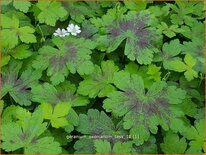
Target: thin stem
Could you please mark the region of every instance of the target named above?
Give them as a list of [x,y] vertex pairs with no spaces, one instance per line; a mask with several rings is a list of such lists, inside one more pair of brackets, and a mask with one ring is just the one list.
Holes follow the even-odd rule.
[[45,40],[45,38],[42,30],[39,24],[37,25],[41,33],[43,40],[44,42]]

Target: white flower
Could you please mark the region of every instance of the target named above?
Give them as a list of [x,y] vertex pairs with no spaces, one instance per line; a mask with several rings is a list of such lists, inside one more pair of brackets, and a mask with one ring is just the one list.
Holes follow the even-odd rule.
[[80,27],[78,25],[70,24],[69,24],[67,28],[67,31],[71,33],[71,34],[75,36],[79,33],[81,32]]
[[59,27],[54,33],[54,36],[57,36],[64,37],[69,35],[69,33],[64,29],[61,30]]

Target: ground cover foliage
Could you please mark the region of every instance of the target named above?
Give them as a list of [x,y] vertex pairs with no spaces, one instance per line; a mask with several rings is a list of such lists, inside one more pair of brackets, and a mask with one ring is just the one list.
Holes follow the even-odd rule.
[[2,153],[21,154],[94,154],[98,153],[105,154],[156,154],[160,153],[171,154],[200,154],[205,152],[204,117],[204,86],[205,80],[204,75],[204,36],[204,5],[203,1],[154,2],[150,1],[134,2],[85,2],[35,1],[19,1],[8,0],[1,2],[2,12],[1,16],[2,48],[2,59],[1,63],[2,87],[1,109],[2,117]]

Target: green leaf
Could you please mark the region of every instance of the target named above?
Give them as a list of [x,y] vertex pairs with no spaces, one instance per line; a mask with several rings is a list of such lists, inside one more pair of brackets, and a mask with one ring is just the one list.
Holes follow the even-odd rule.
[[4,101],[2,100],[0,100],[0,116],[1,116],[4,105]]
[[29,118],[31,117],[31,113],[25,109],[21,107],[12,105],[10,106],[5,109],[4,110],[2,117],[3,117],[2,120],[3,123],[5,124],[9,123],[14,122],[18,123],[19,125],[23,125],[22,124],[24,121],[24,119]]
[[184,113],[189,116],[192,117],[194,117],[197,113],[197,106],[194,102],[193,103],[191,99],[187,99],[184,101],[183,102],[180,106]]
[[157,149],[156,140],[154,136],[150,136],[149,140],[142,145],[138,146],[133,146],[132,153],[137,154],[150,154],[157,153]]
[[[96,10],[95,10],[90,6],[87,4],[83,2],[76,2],[68,1],[70,2],[65,2],[63,3],[65,8],[68,12],[69,16],[70,14],[71,19],[78,23],[82,23],[85,19],[87,17],[94,17],[96,15],[97,9]],[[99,8],[98,8],[99,11],[101,9]]]
[[61,153],[61,149],[59,143],[54,141],[54,137],[46,137],[40,138],[40,136],[46,129],[46,127],[47,123],[43,123],[43,119],[41,111],[37,111],[32,114],[32,117],[28,118],[25,118],[23,123],[24,124],[20,125],[14,122],[13,123],[9,123],[2,125],[2,141],[3,139],[2,148],[6,151],[14,151],[20,148],[23,148],[25,154],[40,154],[38,153],[45,154],[56,154]]
[[46,24],[51,26],[55,26],[57,20],[58,20],[65,17],[67,15],[67,11],[62,6],[60,2],[52,1],[39,1],[36,6],[40,9],[40,11],[38,15],[37,14],[37,19],[38,19],[40,23],[46,23]]
[[19,28],[18,33],[19,33],[19,37],[22,42],[28,43],[32,43],[36,42],[36,38],[33,34],[35,31],[36,30],[28,26],[24,26],[24,27]]
[[14,1],[13,4],[14,7],[19,10],[25,13],[27,13],[31,5],[31,2],[27,1],[23,1],[17,2],[19,1]]
[[2,34],[3,38],[2,39],[2,45],[4,48],[8,48],[11,49],[15,47],[18,43],[18,39],[19,39],[23,42],[28,43],[34,43],[36,42],[36,38],[33,33],[35,32],[35,30],[29,26],[27,26],[19,27],[19,19],[14,15],[13,14],[12,18],[8,17],[4,15],[2,15],[2,19],[5,21],[2,24],[2,29],[3,27]]
[[114,91],[108,95],[108,98],[104,100],[103,108],[108,112],[112,112],[116,117],[122,117],[124,122],[124,128],[130,130],[130,134],[132,135],[136,134],[138,138],[134,139],[133,140],[136,145],[140,145],[147,141],[150,135],[150,130],[153,134],[157,132],[157,125],[163,126],[163,129],[168,130],[170,125],[169,122],[175,119],[179,116],[182,116],[183,114],[181,110],[177,108],[182,101],[185,97],[186,92],[183,90],[174,86],[168,86],[166,82],[162,81],[156,82],[149,88],[147,92],[145,90],[143,81],[141,77],[135,74],[131,75],[129,73],[121,71],[122,72],[115,73],[114,80],[114,85],[122,91]]
[[100,67],[96,65],[95,68],[94,73],[84,77],[84,80],[80,82],[77,92],[82,95],[87,95],[91,98],[93,98],[97,96],[102,97],[108,96],[106,95],[115,89],[113,85],[112,87],[113,79],[113,74],[117,71],[119,70],[117,66],[116,67],[113,61],[102,61],[101,64],[101,69]]
[[194,68],[192,67],[194,67],[196,63],[196,59],[193,58],[190,54],[186,54],[185,58],[184,59],[185,62],[187,66],[187,69],[185,73],[184,74],[187,80],[189,81],[193,80],[193,79],[198,77],[198,75],[196,71],[192,69]]
[[110,143],[108,141],[104,140],[94,140],[94,144],[96,151],[97,154],[107,154],[112,153]]
[[126,142],[120,143],[122,142],[116,142],[113,147],[113,153],[118,154],[129,154],[131,152],[132,148],[132,143],[130,142]]
[[30,87],[31,89],[32,85],[36,83],[41,76],[41,74],[38,70],[28,69],[22,72],[21,76],[19,77],[18,75],[20,70],[22,66],[22,63],[14,60],[13,60],[11,61],[10,61],[9,65],[3,68],[2,88],[2,96],[4,96],[8,93],[14,100],[17,104],[28,106],[32,104],[31,101],[31,93],[29,89]]
[[176,33],[180,33],[184,31],[183,29],[179,28],[179,26],[178,25],[174,25],[168,26],[166,23],[162,22],[160,23],[162,24],[157,25],[158,31],[162,32],[161,33],[166,35],[167,37],[172,38],[177,35],[176,34]]
[[[204,12],[204,8],[203,4],[200,4],[204,2],[193,2],[189,3],[185,2],[176,2],[176,5],[174,4],[171,5],[171,7],[174,11],[175,13],[170,16],[171,20],[172,23],[175,24],[181,25],[185,24],[190,26],[197,20],[191,16],[193,15],[191,14],[197,15],[197,14],[201,16],[202,16],[203,12]],[[198,9],[197,11],[193,11],[196,10],[197,7]]]
[[130,142],[120,143],[122,142],[116,142],[113,147],[113,149],[110,143],[106,140],[94,140],[94,145],[96,149],[96,153],[99,154],[110,154],[108,153],[119,154],[130,153],[132,149],[132,143]]
[[179,72],[184,72],[187,68],[187,67],[184,62],[183,62],[180,60],[172,60],[174,61],[170,61],[167,65],[167,68],[174,71]]
[[198,61],[196,63],[195,65],[194,68],[195,71],[204,73],[205,68],[204,65],[205,60],[204,55],[204,39],[196,38],[195,38],[191,41],[187,42],[183,42],[184,46],[182,48],[183,53],[185,54],[189,54]]
[[87,105],[89,102],[87,98],[75,94],[76,90],[76,87],[72,84],[69,82],[65,82],[55,87],[54,86],[48,83],[45,83],[40,85],[36,85],[32,87],[32,100],[36,102],[43,103],[49,103],[53,105],[54,106],[58,103],[63,102],[67,102],[71,103],[72,108],[70,109],[68,114],[66,117],[68,123],[67,126],[64,126],[64,129],[69,133],[74,130],[74,126],[77,126],[79,122],[79,118],[77,114],[73,109],[73,108]]
[[184,59],[185,63],[179,60],[174,60],[170,62],[169,63],[167,67],[171,70],[178,72],[184,72],[184,74],[187,80],[189,81],[193,80],[193,79],[198,77],[198,73],[194,70],[193,69],[193,68],[196,63],[196,59],[194,59],[189,53],[187,54],[186,54]]
[[[95,150],[94,141],[97,140],[102,136],[102,139],[106,139],[110,138],[113,139],[113,142],[119,141],[119,139],[117,138],[114,137],[117,136],[126,136],[128,133],[124,130],[122,128],[122,123],[120,122],[116,125],[114,124],[109,116],[107,116],[105,112],[99,112],[98,110],[94,109],[89,109],[86,116],[86,114],[79,114],[80,120],[79,124],[76,130],[86,136],[90,136],[87,138],[86,137],[79,140],[75,143],[74,147],[76,150],[75,154],[76,153],[83,153],[85,152],[90,154],[96,152]],[[88,138],[91,136],[93,136],[93,138]],[[120,139],[120,140],[124,140],[122,139]]]
[[143,1],[134,2],[124,1],[124,3],[126,7],[127,8],[133,11],[137,11],[144,10],[146,8],[147,4],[147,2]]
[[67,81],[65,81],[65,82],[55,87],[52,85],[48,83],[45,83],[33,86],[31,91],[32,95],[32,99],[34,102],[43,103],[50,103],[53,105],[54,105],[60,102],[71,102],[72,106],[74,107],[87,105],[89,102],[86,98],[76,94],[75,95],[76,89],[75,85],[74,85]]
[[136,59],[139,64],[150,64],[152,60],[153,56],[153,53],[157,50],[156,48],[155,41],[159,36],[155,31],[148,28],[148,23],[150,19],[150,16],[148,12],[144,11],[141,11],[137,13],[131,13],[111,23],[111,25],[107,25],[107,30],[109,34],[107,35],[107,39],[109,39],[109,47],[106,52],[111,52],[117,49],[120,44],[126,39],[126,43],[124,53],[131,61],[135,61]]
[[178,57],[182,50],[182,45],[178,39],[174,39],[176,40],[173,40],[168,43],[167,42],[163,44],[162,51],[159,55],[160,59],[160,61],[163,61],[163,67],[166,69],[171,69],[171,66],[172,68],[174,64],[178,63],[179,64],[175,66],[182,65],[178,68],[184,68],[184,64],[183,66],[180,61],[181,59]]
[[187,147],[186,139],[185,138],[181,138],[181,140],[178,135],[171,132],[168,132],[164,138],[164,143],[161,144],[161,149],[162,149],[164,153],[168,154],[172,154],[176,153],[180,154],[184,154]]
[[39,51],[39,55],[38,55],[36,60],[33,63],[33,67],[37,69],[46,70],[47,70],[47,74],[52,82],[52,84],[57,85],[65,80],[65,77],[69,75],[69,71],[73,74],[77,72],[81,75],[88,74],[92,73],[94,69],[94,65],[93,64],[90,60],[91,56],[89,55],[93,52],[91,50],[95,48],[95,43],[89,40],[86,40],[82,38],[75,38],[71,36],[68,37],[63,38],[65,39],[58,38],[56,37],[52,39],[52,41],[58,48],[51,47],[46,45],[42,47]]
[[190,146],[189,151],[188,149],[186,153],[201,153],[201,150],[204,149],[205,135],[204,136],[205,126],[205,120],[203,119],[199,120],[198,119],[195,123],[195,125],[190,127],[189,129],[188,127],[186,131],[182,133],[185,138],[191,141],[189,143]]
[[147,74],[149,75],[149,79],[155,79],[153,80],[158,81],[162,78],[160,76],[161,74],[160,69],[162,68],[160,67],[155,66],[157,65],[150,65],[148,66],[148,70]]
[[96,152],[95,149],[94,144],[92,139],[83,139],[85,138],[81,139],[75,142],[74,147],[75,151],[76,149],[75,154],[92,154],[90,153],[94,154]]
[[47,103],[45,103],[41,104],[41,108],[43,112],[43,118],[48,119],[51,121],[51,125],[56,128],[62,127],[68,125],[68,121],[66,119],[66,115],[68,114],[71,107],[71,103],[67,102],[68,103],[57,103],[54,108],[53,108],[51,104]]
[[32,51],[30,50],[28,45],[22,44],[18,46],[11,50],[11,55],[16,59],[22,59],[27,58],[32,55]]

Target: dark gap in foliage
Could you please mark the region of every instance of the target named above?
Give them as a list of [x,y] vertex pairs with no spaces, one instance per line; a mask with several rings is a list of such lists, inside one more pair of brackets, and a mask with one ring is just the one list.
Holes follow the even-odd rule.
[[189,117],[191,116],[186,115],[186,119],[187,117],[190,122],[190,124],[194,126],[195,122],[196,119],[193,117]]
[[164,136],[162,134],[162,130],[161,126],[158,125],[158,130],[156,136],[155,134],[156,139],[157,149],[158,154],[163,154],[163,150],[162,152],[160,145],[163,141]]

